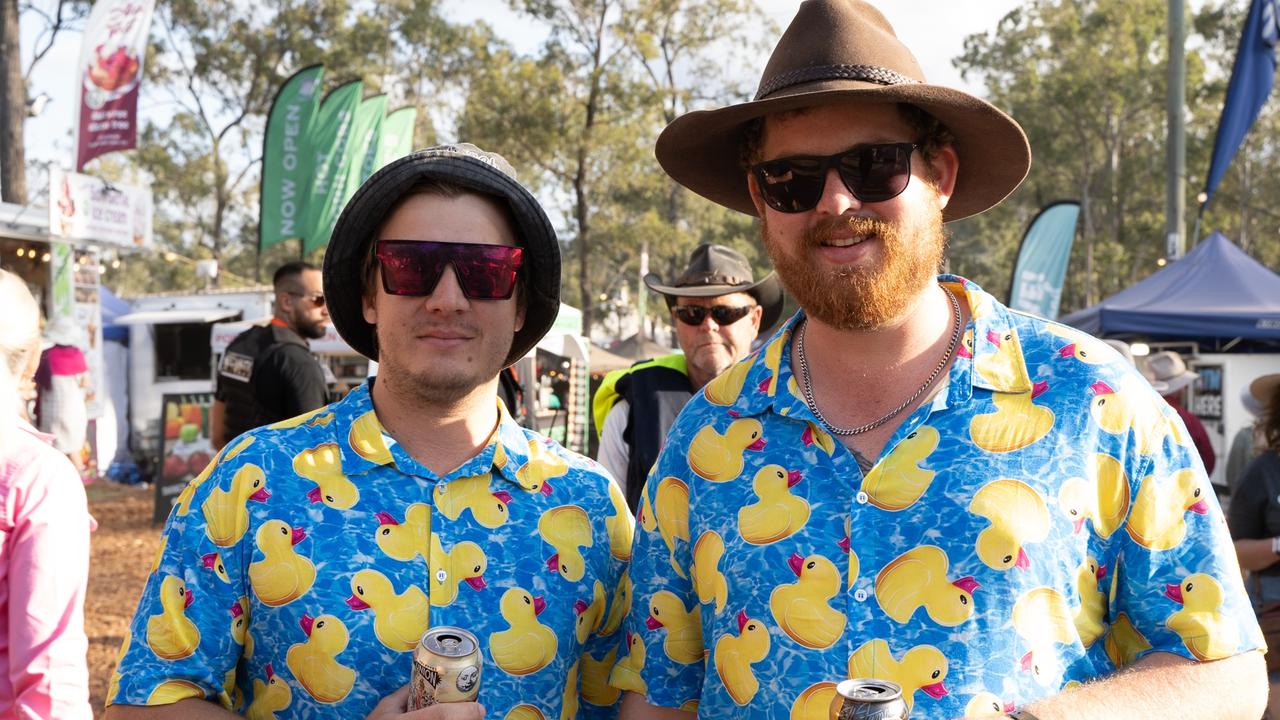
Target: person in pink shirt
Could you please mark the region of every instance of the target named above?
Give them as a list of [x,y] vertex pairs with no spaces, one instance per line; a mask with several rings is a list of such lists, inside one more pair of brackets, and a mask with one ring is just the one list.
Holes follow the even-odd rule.
[[0,718],[51,718],[66,719],[93,718],[88,698],[87,639],[84,629],[83,603],[88,573],[90,533],[96,524],[89,514],[83,483],[68,458],[51,445],[52,437],[36,430],[20,415],[21,385],[33,376],[40,354],[39,309],[24,283],[14,275],[0,269],[0,349]]

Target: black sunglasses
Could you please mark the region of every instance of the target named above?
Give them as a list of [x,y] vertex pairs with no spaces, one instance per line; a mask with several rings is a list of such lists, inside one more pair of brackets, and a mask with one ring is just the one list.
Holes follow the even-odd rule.
[[379,240],[375,254],[382,267],[382,281],[384,290],[391,295],[420,297],[430,295],[435,288],[446,266],[452,266],[462,292],[469,299],[499,300],[511,298],[516,284],[517,273],[523,263],[523,248],[511,246],[463,243],[400,240]]
[[738,306],[716,305],[709,307],[694,305],[677,305],[672,307],[672,311],[677,319],[683,323],[692,326],[700,326],[709,314],[717,325],[726,326],[737,322],[749,314],[757,306],[753,305]]
[[286,291],[286,294],[296,297],[309,300],[317,307],[324,307],[326,302],[325,296],[321,293],[315,293],[311,294]]
[[834,167],[848,190],[861,202],[867,203],[887,201],[905,191],[911,176],[911,155],[920,146],[915,143],[893,143],[862,145],[830,156],[794,156],[765,161],[750,167],[762,197],[772,209],[785,213],[797,213],[813,209],[822,197],[829,169]]

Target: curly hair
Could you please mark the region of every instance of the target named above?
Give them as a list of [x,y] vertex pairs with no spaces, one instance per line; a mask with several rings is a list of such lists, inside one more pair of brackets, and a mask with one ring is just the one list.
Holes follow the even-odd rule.
[[1272,390],[1271,397],[1263,399],[1264,413],[1258,422],[1266,449],[1280,453],[1280,384],[1276,384]]

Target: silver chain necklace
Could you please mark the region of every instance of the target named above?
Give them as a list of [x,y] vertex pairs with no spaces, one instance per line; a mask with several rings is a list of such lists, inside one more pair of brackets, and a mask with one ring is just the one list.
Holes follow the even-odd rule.
[[805,332],[807,325],[807,318],[800,326],[797,342],[797,358],[801,373],[803,391],[806,404],[809,409],[827,431],[840,436],[851,436],[865,433],[882,425],[899,414],[914,403],[936,379],[949,362],[956,349],[961,332],[961,312],[958,300],[952,292],[944,286],[940,286],[948,297],[953,311],[953,329],[946,352],[932,372],[920,387],[900,405],[885,415],[871,422],[855,428],[844,428],[836,426],[826,419],[818,407],[812,391],[812,384],[804,348]]

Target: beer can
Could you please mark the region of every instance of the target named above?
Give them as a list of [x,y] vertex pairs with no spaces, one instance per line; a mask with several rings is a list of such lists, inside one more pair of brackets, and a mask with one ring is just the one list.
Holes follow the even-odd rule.
[[427,631],[417,645],[413,653],[413,663],[408,710],[414,710],[439,703],[475,701],[479,691],[482,661],[477,638],[467,630],[450,626],[438,626]]
[[907,720],[909,716],[907,706],[902,697],[901,689],[897,684],[887,681],[875,679],[847,679],[837,684],[835,697],[830,707],[829,720]]

